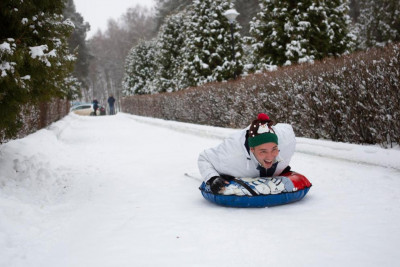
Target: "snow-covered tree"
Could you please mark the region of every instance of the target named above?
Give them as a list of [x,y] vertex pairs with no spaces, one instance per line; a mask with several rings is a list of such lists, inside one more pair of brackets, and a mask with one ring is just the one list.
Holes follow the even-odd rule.
[[165,23],[168,17],[186,10],[193,0],[154,0],[155,4],[155,30],[157,31],[160,29],[161,25]]
[[356,27],[359,35],[359,48],[364,49],[374,46],[384,46],[386,43],[391,42],[400,41],[400,2],[397,0],[382,0],[378,1],[372,0],[365,0],[360,2],[360,15],[358,19]]
[[125,72],[122,86],[124,95],[141,94],[148,94],[155,93],[153,86],[153,82],[156,72],[156,47],[154,41],[143,41],[136,46],[132,48],[127,57],[126,61]]
[[157,58],[156,56],[157,71],[153,85],[158,92],[171,92],[179,90],[178,85],[177,76],[182,64],[182,57],[181,52],[185,39],[185,13],[183,12],[173,15],[167,18],[165,23],[161,26],[159,34],[156,41],[157,49]]
[[242,58],[243,52],[242,40],[239,32],[240,27],[237,23],[233,24],[235,47],[235,62],[232,57],[231,36],[230,25],[228,21],[223,15],[223,13],[234,6],[226,0],[194,0],[188,15],[187,30],[186,34],[185,45],[182,51],[184,59],[182,68],[179,75],[180,87],[195,86],[206,82],[227,80],[233,77],[235,73],[240,74],[243,68]]
[[84,21],[84,19],[81,14],[76,12],[75,4],[73,0],[69,0],[66,2],[66,6],[63,12],[64,17],[70,19],[73,23],[75,27],[68,41],[70,52],[72,53],[76,52],[76,56],[77,58],[75,63],[73,75],[77,78],[82,85],[82,87],[88,87],[86,82],[88,75],[91,56],[88,48],[86,44],[86,33],[89,31],[90,27],[89,23]]
[[332,0],[330,1],[325,1],[326,20],[327,26],[328,38],[329,42],[327,54],[323,53],[318,56],[317,59],[320,59],[326,56],[338,56],[344,53],[349,52],[355,49],[356,41],[356,37],[350,32],[351,18],[348,14],[349,14],[349,0]]
[[346,0],[323,1],[317,0],[302,0],[298,1],[288,0],[277,1],[271,0],[261,0],[261,10],[251,22],[250,31],[252,38],[251,42],[253,47],[254,52],[253,59],[258,69],[267,69],[274,65],[289,65],[293,63],[297,63],[308,62],[328,56],[337,56],[349,50],[351,46],[351,37],[348,33],[347,27],[350,22],[350,20],[346,13],[348,9]]
[[47,1],[48,0],[22,1],[2,0],[0,4],[0,115],[0,135],[8,137],[12,137],[16,132],[21,122],[20,110],[23,105],[28,103],[35,104],[49,100],[53,97],[67,97],[72,98],[76,95],[78,87],[77,81],[71,75],[75,58],[69,51],[67,39],[75,27],[70,20],[65,20],[62,15],[65,1],[61,0]]
[[287,61],[287,57],[285,55],[286,49],[286,45],[291,43],[291,31],[293,31],[293,27],[291,26],[292,20],[289,16],[289,5],[288,1],[279,1],[276,3],[272,0],[262,0],[260,4],[261,11],[257,15],[250,23],[250,33],[253,39],[251,40],[252,48],[252,56],[257,69],[268,69],[270,65],[282,65]]

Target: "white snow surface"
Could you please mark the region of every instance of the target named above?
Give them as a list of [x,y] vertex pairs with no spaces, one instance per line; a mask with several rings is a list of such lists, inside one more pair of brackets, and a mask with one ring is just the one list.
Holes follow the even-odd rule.
[[313,185],[307,196],[299,202],[270,208],[228,208],[215,205],[205,200],[198,189],[201,181],[184,176],[187,172],[198,178],[197,157],[203,149],[217,145],[225,137],[237,130],[168,121],[119,113],[115,116],[85,117],[71,114],[50,126],[24,138],[8,142],[0,146],[0,266],[248,266],[396,266],[400,236],[400,159],[400,149],[384,149],[377,146],[357,145],[299,138],[295,155],[291,163],[292,169],[307,176]]

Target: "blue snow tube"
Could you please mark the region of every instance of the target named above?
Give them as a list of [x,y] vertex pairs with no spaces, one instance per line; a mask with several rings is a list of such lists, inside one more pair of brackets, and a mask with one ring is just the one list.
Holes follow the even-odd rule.
[[218,205],[234,207],[268,207],[286,204],[301,200],[308,192],[312,185],[306,177],[300,174],[294,172],[290,172],[280,176],[266,178],[262,177],[258,178],[236,178],[230,181],[221,194],[216,194],[212,193],[209,185],[203,182],[199,188],[204,198]]

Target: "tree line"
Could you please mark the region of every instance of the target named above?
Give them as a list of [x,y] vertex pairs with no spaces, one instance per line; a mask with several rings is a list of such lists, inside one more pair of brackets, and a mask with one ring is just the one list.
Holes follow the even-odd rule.
[[[148,9],[138,6],[128,10],[118,21],[110,20],[106,31],[95,34],[87,43],[92,57],[88,76],[83,98],[89,100],[95,97],[103,99],[112,92],[118,99],[123,95],[122,90],[127,94],[132,93],[135,84],[138,89],[142,83],[134,80],[141,80],[144,74],[139,74],[135,78],[126,70],[134,65],[130,59],[144,57],[142,51],[150,49],[156,45],[160,45],[157,36],[165,36],[161,27],[167,32],[168,25],[175,23],[180,31],[184,30],[178,23],[187,13],[194,0],[155,0],[155,9]],[[350,0],[343,3],[349,15],[347,29],[357,40],[351,50],[363,50],[375,46],[381,46],[391,42],[399,41],[400,37],[399,30],[399,19],[398,15],[400,7],[398,1],[392,0],[380,0],[376,1],[368,0]],[[243,41],[249,37],[250,23],[261,10],[260,4],[266,1],[254,0],[237,0],[232,2],[240,14],[237,18],[239,28],[238,32]],[[177,50],[164,56],[162,62],[158,62],[157,67],[158,79],[150,84],[150,88],[144,89],[149,92],[153,92],[154,86],[163,81],[161,92],[165,91],[178,90],[167,85],[176,83],[177,79],[171,79],[174,72],[164,71],[169,62],[166,58],[171,57],[171,61],[179,62],[179,60],[172,60]],[[247,57],[243,62],[243,70],[256,71],[255,66]],[[245,42],[243,55],[252,55],[248,51],[251,47]],[[148,69],[144,72],[152,75],[156,71],[150,63]],[[171,47],[175,49],[180,46],[181,39],[177,39]],[[130,50],[136,50],[140,53],[134,56],[129,54]],[[146,65],[146,61],[140,61],[138,65]],[[279,2],[299,2],[297,1],[275,1]],[[327,1],[308,1],[312,2],[329,2]],[[176,67],[171,63],[171,69]],[[127,76],[132,76],[131,82]],[[184,82],[177,85],[184,86]]]
[[[310,62],[328,57],[334,57],[375,46],[383,46],[387,43],[400,40],[399,29],[399,17],[400,7],[398,1],[387,0],[381,1],[349,1],[344,0],[328,1],[306,0],[293,1],[285,0],[235,1],[235,6],[232,1],[223,0],[213,1],[209,0],[179,1],[158,1],[156,22],[158,29],[157,35],[150,40],[143,40],[131,48],[126,58],[124,78],[122,82],[123,95],[148,94],[176,91],[214,81],[220,81],[232,79],[238,75],[276,69],[280,66]],[[241,8],[243,27],[238,23],[232,25],[235,52],[231,53],[230,25],[222,13],[236,6]],[[244,28],[249,31],[243,33]]]

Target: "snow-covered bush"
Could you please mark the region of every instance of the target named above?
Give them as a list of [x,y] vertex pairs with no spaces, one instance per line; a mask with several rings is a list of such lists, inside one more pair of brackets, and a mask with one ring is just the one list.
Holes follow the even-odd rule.
[[8,141],[12,138],[22,138],[38,130],[43,128],[60,119],[67,115],[69,113],[70,105],[70,101],[66,99],[54,98],[49,101],[43,102],[39,104],[25,104],[20,107],[20,112],[19,116],[20,124],[16,132],[15,131],[10,138],[7,132],[7,128],[0,129],[0,144]]

